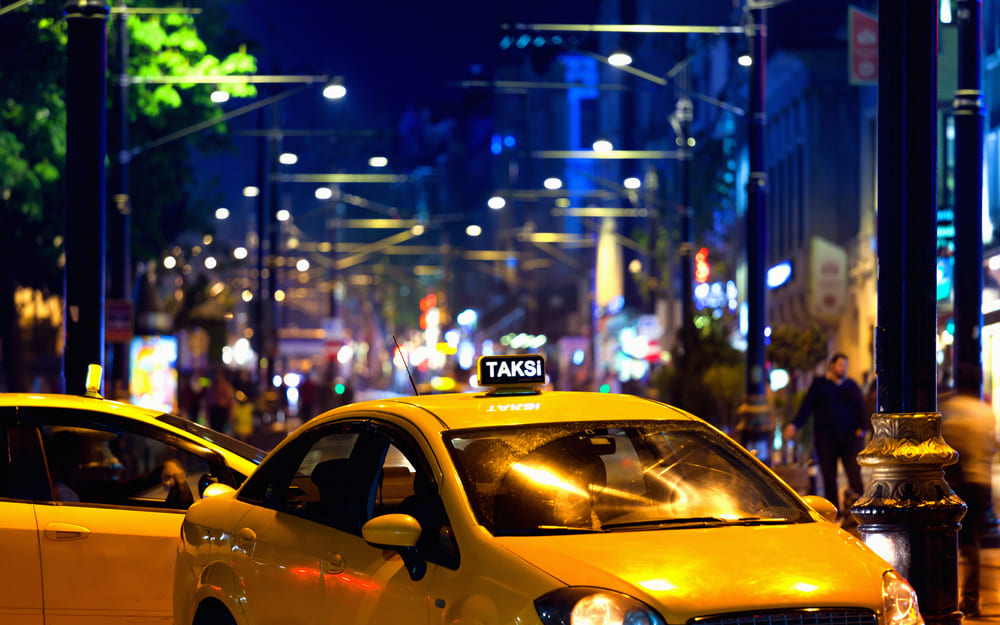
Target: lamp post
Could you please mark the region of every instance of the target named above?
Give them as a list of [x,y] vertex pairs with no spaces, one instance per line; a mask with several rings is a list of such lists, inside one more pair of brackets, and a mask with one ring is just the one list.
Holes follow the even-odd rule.
[[748,319],[745,398],[739,409],[739,438],[746,447],[756,449],[764,463],[770,462],[771,442],[775,428],[775,416],[769,408],[765,392],[766,372],[765,368],[766,352],[764,340],[765,320],[767,311],[766,290],[766,255],[768,247],[767,196],[767,172],[764,147],[766,116],[765,102],[766,60],[766,25],[765,10],[759,7],[749,9],[747,30],[753,62],[749,94],[749,164],[750,172],[747,188],[746,243],[747,247],[747,301]]
[[693,210],[691,204],[691,191],[690,187],[692,151],[691,146],[691,126],[693,119],[693,103],[686,96],[678,99],[675,111],[671,118],[677,137],[681,184],[680,219],[679,268],[681,286],[682,312],[680,335],[682,358],[687,358],[694,347],[695,337],[693,291],[693,265],[692,261],[694,244],[692,232]]
[[102,0],[74,1],[65,3],[67,26],[67,71],[66,104],[67,114],[66,185],[67,189],[65,299],[66,342],[63,363],[64,391],[83,395],[89,364],[104,364],[105,260],[105,192],[106,116],[106,30],[109,8]]
[[983,379],[981,352],[983,270],[982,215],[984,106],[981,89],[982,30],[981,17],[981,0],[958,0],[956,13],[958,32],[958,82],[953,105],[955,128],[955,190],[954,317],[955,321],[954,364],[955,390],[981,399]]
[[937,1],[933,0],[888,0],[881,3],[879,24],[878,227],[878,318],[876,344],[877,401],[872,440],[858,456],[859,463],[872,469],[871,482],[850,511],[858,519],[861,538],[910,582],[918,595],[921,613],[928,624],[959,624],[962,618],[957,599],[958,578],[957,533],[966,507],[945,482],[942,468],[957,461],[957,453],[941,439],[941,416],[937,411],[936,382],[936,303],[934,285],[936,250]]

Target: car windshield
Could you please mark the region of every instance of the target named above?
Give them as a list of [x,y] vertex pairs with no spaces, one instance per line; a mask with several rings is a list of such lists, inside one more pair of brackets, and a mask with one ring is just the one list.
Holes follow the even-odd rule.
[[170,414],[161,414],[156,419],[195,435],[248,460],[258,465],[266,456],[266,452],[244,442],[196,423],[185,418]]
[[522,535],[735,525],[796,523],[813,520],[807,509],[788,488],[766,471],[747,452],[703,423],[691,421],[617,421],[604,423],[564,423],[454,431],[446,439],[469,500],[479,522],[496,535]]

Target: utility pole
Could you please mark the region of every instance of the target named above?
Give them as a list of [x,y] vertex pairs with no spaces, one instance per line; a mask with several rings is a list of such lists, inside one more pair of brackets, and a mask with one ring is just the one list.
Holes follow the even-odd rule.
[[858,463],[873,469],[868,488],[850,510],[859,522],[860,537],[914,586],[926,624],[957,625],[963,621],[957,599],[958,577],[957,535],[966,507],[944,480],[943,466],[955,463],[958,454],[941,439],[941,416],[937,411],[936,380],[936,300],[934,286],[936,273],[937,67],[937,0],[884,0],[879,6],[878,197],[878,317],[876,343],[877,405],[872,419],[873,439],[858,456]]
[[[657,172],[654,166],[648,165],[644,174],[643,187],[645,199],[644,204],[649,212],[647,223],[648,242],[647,247],[647,264],[645,286],[645,293],[648,298],[646,306],[646,314],[657,315],[657,299],[662,292],[662,286],[657,278],[660,273],[657,255],[657,249],[660,230],[660,219],[658,189],[659,185]],[[663,344],[661,336],[661,346]]]
[[[257,194],[255,199],[257,247],[256,254],[256,292],[253,299],[252,314],[252,327],[254,331],[252,345],[257,357],[257,374],[256,387],[258,392],[264,392],[270,382],[266,374],[268,354],[268,336],[269,318],[267,310],[267,303],[270,299],[267,287],[267,258],[265,254],[265,243],[268,239],[269,220],[267,215],[266,192],[266,184],[268,168],[268,143],[266,135],[262,134],[257,138],[255,171],[257,184]],[[257,113],[259,128],[265,128],[265,108],[258,108]]]
[[[131,319],[135,319],[135,309],[131,297],[131,214],[128,171],[131,155],[128,149],[128,111],[130,83],[128,73],[129,44],[127,26],[128,15],[125,9],[124,0],[119,0],[115,20],[117,58],[113,81],[116,96],[113,107],[116,127],[111,136],[113,142],[109,160],[112,166],[110,180],[113,192],[112,203],[110,237],[113,242],[110,252],[109,293],[110,298],[131,311]],[[117,391],[129,393],[129,344],[122,338],[109,336],[111,363],[109,396],[115,397]]]
[[681,356],[686,359],[694,348],[695,336],[693,290],[693,223],[690,186],[692,153],[691,146],[691,126],[693,119],[693,102],[684,95],[677,100],[676,108],[671,120],[677,137],[677,153],[680,164],[680,179],[681,184],[679,262],[682,305],[682,315],[680,331]]
[[282,137],[279,128],[279,111],[276,104],[270,107],[271,113],[271,132],[268,138],[268,172],[266,181],[267,215],[266,222],[268,230],[267,294],[265,305],[268,309],[268,323],[264,326],[267,363],[265,388],[272,384],[278,352],[280,315],[280,307],[275,296],[279,288],[278,256],[280,251],[280,238],[281,224],[277,219],[280,202],[280,187],[277,174],[282,145]]
[[91,364],[104,365],[105,263],[105,247],[106,63],[108,5],[101,0],[69,0],[64,5],[67,23],[67,74],[66,97],[67,121],[66,177],[67,193],[66,220],[66,266],[64,287],[66,340],[63,362],[63,391],[82,395],[86,389],[87,368]]
[[769,409],[765,392],[766,372],[765,368],[766,356],[764,337],[767,307],[765,280],[769,230],[767,218],[768,179],[765,158],[765,137],[766,115],[765,101],[766,69],[766,10],[752,2],[748,16],[747,33],[750,43],[752,62],[749,90],[749,179],[747,185],[746,240],[747,250],[747,291],[746,298],[748,319],[745,398],[739,409],[739,437],[742,444],[749,449],[756,450],[760,459],[769,465],[776,416]]

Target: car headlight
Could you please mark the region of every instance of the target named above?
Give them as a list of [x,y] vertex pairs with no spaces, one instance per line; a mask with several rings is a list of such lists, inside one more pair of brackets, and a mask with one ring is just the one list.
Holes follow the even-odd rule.
[[884,605],[884,617],[883,625],[923,625],[923,620],[919,610],[917,596],[911,585],[900,575],[895,571],[891,570],[884,573],[882,579],[882,594]]
[[550,592],[535,600],[535,607],[543,625],[665,625],[665,622],[657,612],[643,602],[624,594],[599,588],[569,587]]

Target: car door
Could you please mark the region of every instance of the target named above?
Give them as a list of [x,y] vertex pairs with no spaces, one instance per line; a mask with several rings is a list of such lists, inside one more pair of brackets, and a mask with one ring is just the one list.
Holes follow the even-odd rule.
[[[399,446],[382,430],[360,421],[334,424],[304,436],[282,450],[288,458],[272,458],[286,469],[269,477],[266,484],[253,483],[250,492],[270,493],[236,528],[236,540],[253,541],[236,552],[235,564],[240,583],[246,588],[248,620],[253,623],[283,622],[298,625],[317,623],[428,623],[428,584],[438,563],[429,562],[427,572],[417,580],[412,579],[399,553],[368,544],[361,536],[361,525],[378,513],[402,510],[404,500],[414,495],[414,468],[426,466],[413,455],[413,445]],[[395,473],[392,488],[381,488],[387,471]]]
[[15,425],[15,410],[6,407],[0,414],[0,456],[0,549],[4,562],[0,569],[0,623],[16,625],[40,625],[44,624],[40,555],[34,511],[33,500],[48,497],[48,489],[44,466],[39,448],[32,444],[30,434]]
[[[320,520],[332,517],[321,506],[319,484],[314,480],[338,462],[349,458],[364,427],[364,422],[348,422],[318,435],[301,438],[279,452],[251,478],[240,492],[240,499],[255,504],[234,530],[234,570],[240,586],[245,589],[247,620],[251,623],[283,623],[299,625],[316,622],[331,609],[325,605],[322,589],[325,551],[319,546],[326,543],[331,528]],[[324,468],[314,471],[322,463]]]
[[[207,449],[161,429],[140,422],[85,410],[21,409],[23,419],[37,427],[53,489],[50,501],[37,501],[35,507],[46,625],[169,623],[172,618],[172,581],[179,532],[184,510],[196,496],[198,475],[224,473],[222,459]],[[161,478],[167,466],[180,471],[171,482]]]
[[[323,588],[327,606],[344,606],[342,623],[379,623],[424,624],[430,622],[431,598],[440,595],[432,590],[440,567],[457,569],[458,553],[451,534],[449,522],[427,461],[413,437],[397,426],[373,419],[359,443],[357,473],[365,487],[360,496],[368,498],[361,509],[360,525],[338,528],[327,534],[329,540],[323,545],[324,553],[336,555],[340,571],[330,571],[325,578]],[[412,560],[418,565],[413,575],[398,551],[371,545],[361,535],[360,526],[372,518],[389,513],[403,513],[415,517],[421,525],[422,533]]]

